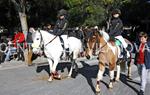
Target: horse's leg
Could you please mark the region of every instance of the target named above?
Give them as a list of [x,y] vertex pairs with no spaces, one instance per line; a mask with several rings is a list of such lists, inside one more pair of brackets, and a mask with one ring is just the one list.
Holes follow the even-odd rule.
[[[122,61],[120,58],[118,58],[117,63],[116,61],[117,67],[116,65],[117,73],[115,79],[115,81],[119,81],[120,77],[120,69],[121,69],[120,65]],[[119,46],[117,46],[118,53],[118,57],[120,56],[121,52],[121,50]]]
[[77,73],[77,71],[78,73],[78,66],[76,62],[77,56],[78,56],[78,52],[73,52],[72,56],[70,57],[72,57],[71,60],[71,67],[69,72],[68,77],[72,77],[71,76],[73,72],[74,70],[75,72],[73,73],[76,73],[76,74],[74,74],[73,78],[74,77],[75,78]]
[[120,77],[120,68],[121,60],[118,59],[116,69],[117,69],[117,73],[115,79],[115,81],[119,81]]
[[128,71],[127,76],[130,80],[131,78],[131,68],[132,58],[130,58],[128,64],[127,62],[128,67]]
[[51,82],[53,80],[52,69],[52,65],[53,63],[51,59],[48,59],[49,66],[50,72],[50,76],[48,80],[49,81]]
[[70,78],[72,74],[73,69],[72,64],[74,63],[71,63],[71,67],[68,75],[68,78]]
[[71,61],[71,66],[68,76],[68,78],[72,76],[74,79],[77,75],[78,71],[78,66],[76,62],[75,63],[75,59],[73,59],[72,63]]
[[57,79],[61,79],[61,75],[57,73],[59,72],[56,71],[57,64],[58,66],[59,58],[56,58],[53,60],[54,62],[52,66],[52,73],[53,77]]
[[109,88],[113,88],[113,84],[114,76],[115,62],[113,62],[109,64],[109,68],[110,72],[109,70],[110,78]]
[[100,90],[100,81],[102,80],[103,76],[103,75],[105,68],[104,64],[101,62],[99,64],[99,70],[97,76],[96,91],[96,92],[100,92],[101,88]]

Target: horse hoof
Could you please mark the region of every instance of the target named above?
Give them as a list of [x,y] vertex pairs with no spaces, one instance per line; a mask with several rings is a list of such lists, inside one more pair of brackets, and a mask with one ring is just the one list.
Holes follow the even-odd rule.
[[132,80],[131,76],[127,76],[127,79]]
[[48,82],[52,82],[53,79],[52,76],[48,79]]
[[78,71],[74,70],[73,71],[71,77],[74,78],[76,78],[78,74]]
[[112,89],[113,87],[112,83],[109,84],[109,89]]
[[71,78],[71,76],[67,76],[67,78]]
[[96,90],[95,88],[96,92],[96,93],[100,93],[101,90],[99,85],[96,85]]
[[56,79],[61,80],[62,79],[60,75],[56,76],[53,77]]
[[61,75],[57,72],[53,72],[55,73],[52,73],[53,78],[60,80],[61,80]]
[[115,82],[119,82],[119,78],[117,78],[116,77]]

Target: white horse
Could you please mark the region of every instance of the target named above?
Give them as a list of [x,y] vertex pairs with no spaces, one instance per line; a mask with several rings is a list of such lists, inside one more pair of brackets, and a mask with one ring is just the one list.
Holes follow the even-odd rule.
[[[59,74],[57,73],[56,68],[60,60],[61,55],[64,53],[64,48],[63,50],[62,44],[60,40],[59,36],[54,35],[47,32],[48,31],[40,30],[34,30],[33,28],[33,43],[32,45],[33,49],[33,53],[39,53],[42,47],[44,48],[44,52],[47,58],[49,64],[50,72],[50,76],[48,80],[48,81],[52,81],[54,79],[52,78],[58,77],[56,78],[61,78]],[[72,73],[73,70],[77,71],[78,67],[76,63],[76,59],[77,59],[79,53],[80,53],[82,46],[81,41],[78,39],[74,37],[68,37],[69,53],[71,60],[71,64],[72,62],[71,68],[69,72],[68,77],[71,77]]]

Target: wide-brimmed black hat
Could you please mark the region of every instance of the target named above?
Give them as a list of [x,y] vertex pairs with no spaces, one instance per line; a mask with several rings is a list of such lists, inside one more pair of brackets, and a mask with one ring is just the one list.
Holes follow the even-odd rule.
[[63,9],[61,9],[58,13],[57,17],[58,15],[58,17],[67,15],[67,11]]
[[117,14],[121,15],[121,11],[119,9],[115,9],[113,10],[112,11],[112,15]]

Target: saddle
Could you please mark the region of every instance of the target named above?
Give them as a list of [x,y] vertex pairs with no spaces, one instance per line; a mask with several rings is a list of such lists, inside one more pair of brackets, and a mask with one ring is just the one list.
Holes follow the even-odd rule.
[[64,42],[63,38],[60,36],[59,36],[61,44],[63,48],[63,51],[65,49]]
[[[65,48],[65,47],[64,43],[65,45],[63,38],[60,36],[59,36],[62,48],[63,48],[63,52],[60,58],[61,60],[66,59],[64,60],[68,60],[69,56],[69,48]],[[65,58],[62,57],[65,56]]]
[[121,51],[120,58],[124,58],[122,57],[126,58],[127,54],[125,53],[127,53],[125,49],[124,49],[120,40],[115,38],[111,39],[110,38],[109,43],[113,46],[118,46],[119,47]]
[[109,42],[112,46],[116,46],[115,45],[120,47],[122,44],[120,40],[115,38],[114,39],[110,39]]

